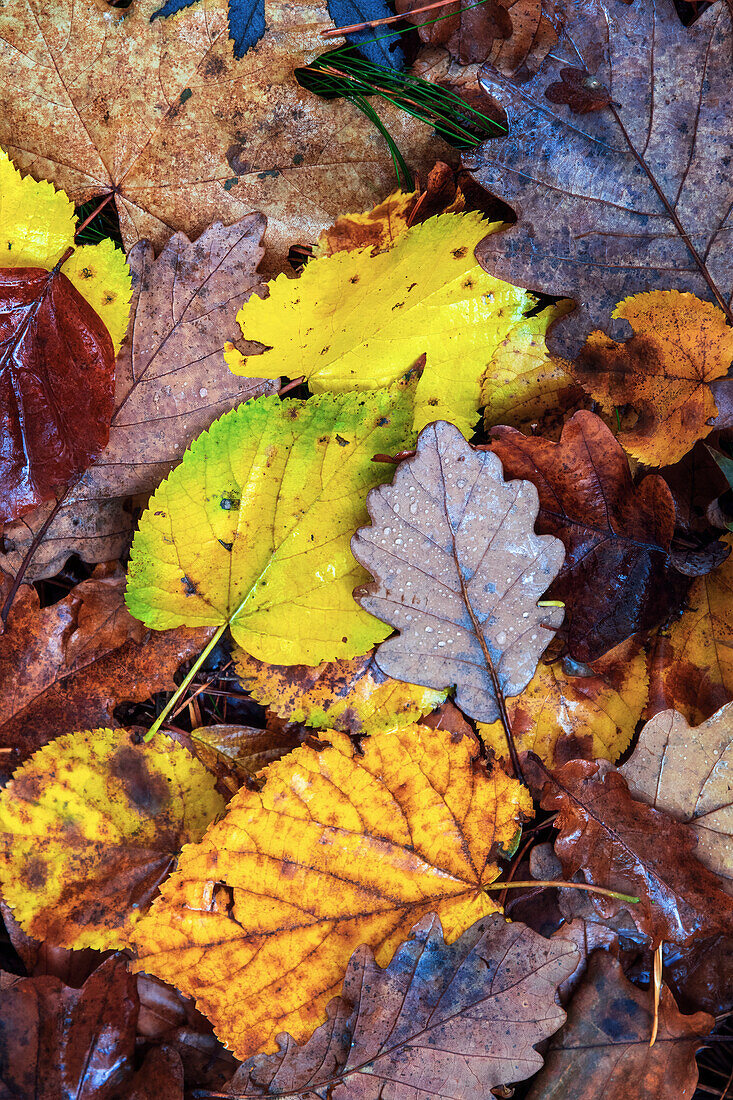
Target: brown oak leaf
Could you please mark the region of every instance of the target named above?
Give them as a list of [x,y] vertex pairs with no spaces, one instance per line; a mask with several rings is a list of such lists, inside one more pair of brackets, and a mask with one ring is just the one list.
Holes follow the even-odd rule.
[[581,409],[566,423],[559,443],[527,436],[507,426],[493,428],[491,450],[500,457],[507,477],[523,477],[535,483],[541,503],[536,530],[560,537],[566,548],[566,560],[550,591],[550,597],[566,602],[566,621],[563,628],[571,656],[585,662],[594,660],[637,631],[649,629],[665,619],[679,605],[690,581],[670,565],[669,552],[675,524],[675,508],[670,490],[661,477],[652,474],[634,486],[625,452],[599,416]]
[[696,858],[697,838],[692,828],[633,798],[622,775],[606,761],[573,761],[550,773],[535,756],[529,756],[524,766],[524,776],[544,809],[557,812],[555,849],[567,878],[582,870],[587,882],[640,898],[637,904],[592,894],[592,905],[605,918],[626,907],[640,930],[652,937],[654,947],[663,941],[683,945],[718,933],[733,933],[733,899],[724,893],[721,879]]

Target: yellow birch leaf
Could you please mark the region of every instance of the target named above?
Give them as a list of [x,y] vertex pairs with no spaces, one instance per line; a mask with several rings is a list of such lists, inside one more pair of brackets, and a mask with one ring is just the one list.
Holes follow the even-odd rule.
[[125,730],[99,729],[68,734],[42,747],[17,772],[0,795],[0,880],[3,896],[21,927],[35,938],[72,949],[91,947],[99,950],[128,947],[133,926],[141,919],[184,844],[198,840],[225,804],[214,788],[214,779],[193,756],[173,740],[160,736],[151,746],[138,745]]
[[269,284],[269,298],[252,297],[239,311],[238,320],[245,338],[269,346],[262,354],[245,357],[231,344],[224,355],[234,374],[271,378],[304,376],[314,393],[380,389],[393,383],[425,354],[426,363],[415,394],[415,429],[444,418],[469,436],[476,421],[481,392],[480,380],[495,355],[537,302],[531,294],[487,275],[474,259],[474,247],[498,225],[486,223],[478,212],[439,215],[398,235],[393,247],[374,256],[370,248],[339,252],[308,263],[297,281],[282,275]]
[[411,444],[412,388],[397,386],[388,391],[365,394],[322,395],[304,402],[268,397],[251,401],[220,418],[191,445],[182,462],[158,488],[135,536],[128,575],[127,604],[132,614],[153,628],[229,624],[235,642],[258,659],[281,664],[313,663],[361,654],[388,635],[390,629],[360,608],[351,593],[368,576],[351,555],[350,538],[367,516],[366,493],[394,472],[390,465],[371,461],[375,452],[393,453]]
[[[571,675],[560,661],[539,665],[533,679],[521,695],[506,701],[517,752],[533,751],[551,769],[560,767],[572,758],[607,759],[614,763],[628,747],[647,700],[648,688],[645,652],[633,637],[617,646],[591,665],[592,675]],[[477,725],[483,741],[500,758],[508,757],[506,736],[500,722]]]
[[307,745],[269,766],[262,791],[241,790],[230,803],[225,817],[182,853],[176,873],[162,886],[162,895],[136,929],[137,970],[148,972],[195,996],[222,1041],[242,1059],[259,1049],[275,1051],[277,1033],[285,1031],[301,1042],[326,1018],[326,1004],[339,990],[351,953],[360,944],[368,944],[384,967],[417,920],[430,911],[438,914],[450,944],[481,916],[498,910],[497,902],[483,889],[499,875],[498,858],[515,851],[522,820],[533,812],[529,791],[499,768],[490,773],[478,758],[478,739],[417,725],[368,737],[360,754],[346,734],[332,732],[329,746],[319,751]]
[[127,328],[132,287],[129,268],[123,252],[107,239],[94,245],[74,246],[76,221],[73,205],[63,191],[57,191],[50,182],[21,176],[4,151],[0,148],[0,268],[40,268],[50,271],[69,248],[75,248],[74,253],[63,263],[62,272],[102,319],[112,338],[114,349],[118,352]]
[[300,665],[282,666],[263,663],[251,657],[239,648],[233,652],[237,674],[242,684],[255,700],[270,707],[280,718],[323,729],[337,729],[353,734],[365,734],[408,725],[439,706],[446,698],[447,692],[398,681],[382,673],[374,659],[374,650],[353,659],[324,663],[315,667]]

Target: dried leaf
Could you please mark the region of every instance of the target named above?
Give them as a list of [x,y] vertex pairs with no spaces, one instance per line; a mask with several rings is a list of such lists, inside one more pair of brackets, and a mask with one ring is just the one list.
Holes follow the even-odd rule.
[[388,476],[392,468],[372,461],[373,453],[398,451],[411,440],[412,401],[410,388],[399,387],[370,394],[323,395],[304,402],[267,397],[250,402],[225,415],[193,443],[183,461],[157,490],[135,536],[128,576],[127,604],[133,614],[157,630],[180,624],[229,625],[235,642],[258,659],[275,663],[317,663],[362,653],[387,635],[384,626],[363,612],[352,598],[352,590],[365,576],[348,551],[351,534],[365,516],[365,492]]
[[566,878],[581,870],[589,883],[641,898],[637,905],[593,894],[592,905],[605,918],[626,907],[640,930],[651,936],[654,948],[662,941],[686,946],[694,940],[733,930],[733,899],[723,892],[721,880],[696,858],[697,836],[689,827],[631,797],[625,779],[607,762],[570,761],[552,775],[529,757],[523,771],[543,808],[559,813],[554,825],[559,831],[554,850],[561,860]]
[[[595,661],[592,667],[578,667],[571,661],[540,662],[532,681],[518,697],[506,704],[517,752],[532,751],[552,770],[575,758],[618,760],[630,743],[647,700],[648,688],[645,654],[637,639],[630,639]],[[479,724],[479,733],[485,743],[499,759],[507,756],[506,738],[500,722],[489,725]]]
[[[145,237],[158,251],[175,230],[194,238],[216,219],[230,224],[255,209],[267,216],[270,268],[283,264],[293,237],[312,241],[341,211],[370,207],[394,186],[394,170],[388,147],[372,122],[346,100],[325,101],[298,86],[292,71],[323,50],[321,31],[334,27],[323,0],[265,0],[265,34],[242,60],[235,60],[228,30],[227,0],[200,2],[168,19],[151,20],[161,0],[143,0],[127,9],[111,9],[106,3],[88,4],[82,21],[73,0],[57,0],[52,9],[38,0],[9,0],[0,21],[0,139],[21,169],[42,174],[64,188],[76,204],[113,192],[126,250]],[[423,175],[446,148],[426,125],[386,103],[379,114],[413,168]]]
[[625,979],[619,962],[604,952],[596,952],[591,958],[586,978],[570,1004],[567,1024],[550,1042],[545,1065],[529,1091],[528,1100],[623,1100],[632,1095],[636,1100],[691,1099],[697,1085],[698,1073],[695,1054],[714,1025],[714,1018],[706,1013],[682,1016],[669,990],[662,986],[658,1036],[653,1048],[649,1044],[652,1022],[650,991],[640,989]]
[[146,1055],[142,1065],[124,1091],[120,1096],[120,1100],[173,1100],[184,1100],[184,1071],[180,1056],[175,1049],[168,1045],[152,1048]]
[[[650,713],[671,709],[679,710],[691,724],[698,725],[713,714],[719,707],[733,698],[733,560],[729,557],[718,569],[695,580],[689,592],[684,613],[668,628],[660,632],[656,639],[650,661]],[[727,547],[733,546],[733,537],[727,536],[724,541]]]
[[[49,529],[33,562],[30,579],[56,574],[71,553],[78,553],[85,561],[98,562],[120,556],[127,547],[134,525],[133,512],[122,508],[125,497],[148,495],[178,461],[192,440],[220,414],[250,398],[276,389],[276,383],[255,379],[235,379],[220,356],[226,341],[235,334],[234,318],[238,304],[263,284],[256,270],[264,251],[261,244],[266,219],[253,213],[232,226],[212,225],[193,244],[182,234],[175,234],[155,260],[150,242],[139,242],[128,256],[133,281],[132,324],[117,363],[115,397],[108,446],[75,487]],[[42,509],[5,531],[5,569],[15,572],[34,535],[46,518],[47,511]]]
[[70,989],[55,977],[22,978],[4,989],[0,1001],[0,1084],[4,1096],[43,1100],[73,1097],[77,1100],[115,1100],[123,1083],[133,1072],[135,1029],[138,1006],[134,977],[128,973],[124,958],[116,957],[105,961],[87,980],[82,989]]
[[371,492],[367,504],[373,525],[359,530],[351,542],[355,557],[376,579],[358,594],[360,605],[400,632],[378,648],[376,659],[381,670],[391,677],[440,689],[456,684],[456,703],[467,715],[489,723],[500,718],[498,695],[517,696],[530,682],[540,657],[563,619],[561,607],[536,604],[561,568],[563,556],[560,540],[533,534],[538,502],[535,488],[525,480],[505,483],[497,456],[471,449],[455,426],[441,421],[422,430],[415,455],[399,464],[393,484]]
[[174,689],[174,674],[183,662],[198,654],[210,636],[210,630],[179,630],[150,634],[127,611],[123,603],[125,576],[119,564],[98,567],[93,577],[75,586],[65,598],[52,605],[41,609],[37,592],[31,586],[21,586],[9,617],[5,633],[0,636],[0,746],[13,751],[0,753],[0,772],[7,776],[20,761],[56,735],[74,728],[91,728],[109,723],[118,703],[144,701],[157,692]]
[[22,928],[36,938],[74,949],[93,947],[99,950],[128,946],[133,927],[143,916],[184,843],[198,841],[225,803],[214,790],[214,779],[199,762],[174,741],[163,737],[144,747],[123,730],[98,729],[66,735],[45,746],[20,768],[0,795],[0,877],[4,897]]
[[[488,272],[518,285],[576,299],[579,308],[549,333],[550,350],[574,358],[591,329],[607,328],[615,304],[630,295],[662,287],[691,292],[722,306],[731,296],[731,180],[726,158],[733,153],[729,121],[733,108],[730,69],[731,13],[726,3],[711,6],[689,27],[683,28],[672,4],[629,5],[620,0],[569,0],[563,36],[532,80],[517,84],[486,68],[481,75],[481,86],[507,111],[509,135],[485,143],[471,163],[478,181],[513,207],[519,220],[506,233],[487,238],[476,253]],[[554,108],[544,94],[567,65],[586,69],[614,97],[612,107],[579,117],[563,106]]]
[[223,758],[239,774],[241,781],[247,776],[254,776],[271,763],[301,745],[310,732],[294,724],[287,725],[278,731],[231,724],[216,724],[195,729],[191,733],[193,751],[212,772],[216,770],[210,759]]
[[634,797],[690,825],[699,838],[695,857],[726,881],[720,885],[733,895],[733,703],[728,703],[701,725],[691,728],[679,712],[668,710],[658,714],[643,727],[632,756],[619,770],[625,778]]
[[[476,211],[438,216],[399,234],[392,249],[375,255],[365,249],[326,256],[309,263],[297,281],[283,275],[271,283],[268,299],[250,298],[237,316],[245,338],[268,345],[262,354],[245,357],[232,347],[225,356],[233,373],[274,378],[304,376],[313,392],[381,389],[397,381],[424,354],[426,365],[417,384],[415,430],[437,419],[448,419],[468,435],[476,421],[480,397],[480,380],[497,351],[504,353],[505,341],[512,341],[515,330],[522,334],[526,314],[537,304],[533,297],[484,274],[474,258],[475,245],[493,228]],[[546,328],[555,312],[549,310],[542,315]]]
[[527,437],[511,428],[494,428],[491,450],[500,457],[507,477],[529,478],[539,491],[540,507],[537,528],[543,534],[551,533],[563,540],[567,554],[563,568],[550,591],[550,597],[566,601],[567,617],[564,630],[570,655],[582,661],[593,661],[636,632],[655,626],[680,604],[690,581],[670,566],[669,553],[675,520],[674,504],[669,488],[660,476],[650,475],[634,487],[624,451],[600,418],[582,409],[565,425],[559,444],[537,437]]
[[377,664],[373,650],[360,657],[322,664],[315,667],[304,665],[280,666],[264,664],[238,649],[233,652],[237,674],[244,688],[259,702],[272,708],[279,717],[323,729],[336,729],[359,735],[411,724],[444,702],[447,693],[400,682],[384,675]]
[[136,928],[137,969],[157,975],[196,996],[198,1006],[211,1020],[218,1035],[239,1058],[275,1047],[274,1033],[285,1030],[301,1043],[325,1017],[326,1004],[339,991],[348,960],[359,943],[373,947],[378,965],[385,966],[414,923],[428,912],[438,913],[450,943],[479,917],[497,910],[492,897],[481,890],[499,875],[498,857],[513,851],[519,838],[519,824],[532,807],[526,789],[499,770],[490,774],[478,759],[478,740],[415,726],[366,738],[361,755],[346,734],[330,733],[332,744],[319,751],[307,745],[269,766],[262,791],[240,790],[221,822],[210,827],[200,844],[183,849],[177,871],[163,886],[161,898]]
[[634,336],[617,344],[602,332],[592,332],[570,371],[608,414],[619,406],[630,405],[638,418],[633,427],[620,429],[617,437],[627,452],[648,465],[668,465],[680,459],[698,439],[708,435],[717,410],[709,383],[727,374],[733,360],[733,333],[722,310],[689,294],[658,290],[621,301],[612,315],[630,323]]
[[400,947],[386,971],[378,967],[369,948],[359,947],[349,962],[341,995],[328,1005],[328,1020],[301,1046],[282,1036],[278,1054],[255,1057],[242,1066],[227,1087],[227,1094],[243,1097],[261,1097],[295,1093],[316,1097],[334,1096],[341,1100],[385,1093],[396,1080],[404,1100],[466,1100],[487,1095],[492,1086],[525,1078],[541,1067],[542,1061],[534,1046],[559,1028],[565,1016],[555,1000],[555,990],[574,968],[578,956],[571,943],[549,942],[521,924],[510,924],[497,915],[481,918],[450,947],[444,943],[439,918],[430,915],[417,924],[409,941]]

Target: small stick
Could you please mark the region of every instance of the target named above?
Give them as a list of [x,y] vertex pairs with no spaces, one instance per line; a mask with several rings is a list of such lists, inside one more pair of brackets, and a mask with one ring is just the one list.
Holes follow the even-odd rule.
[[290,381],[287,385],[281,388],[278,392],[278,396],[282,397],[281,396],[286,393],[295,388],[301,384],[305,381],[305,376],[302,376]]
[[322,31],[321,36],[325,38],[340,37],[352,33],[405,20],[409,16],[444,7],[456,0],[432,0],[432,2],[408,12],[339,28],[333,28]]
[[530,880],[526,881],[498,882],[483,887],[484,891],[488,892],[509,889],[539,887],[557,887],[577,889],[633,903],[638,903],[640,898],[590,884],[558,880]]
[[94,219],[114,196],[114,192],[109,192],[104,198],[94,211],[87,217],[77,229],[74,236],[75,240],[80,234]]
[[663,950],[663,945],[661,941],[654,953],[653,972],[653,1018],[652,1031],[649,1046],[654,1046],[657,1038],[659,1022],[659,1008],[662,982]]

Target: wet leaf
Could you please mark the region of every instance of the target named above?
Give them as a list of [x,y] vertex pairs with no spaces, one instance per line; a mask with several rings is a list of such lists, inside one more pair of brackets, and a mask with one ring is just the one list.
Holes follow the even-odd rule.
[[[630,639],[613,649],[589,666],[578,667],[572,660],[541,662],[531,682],[519,696],[506,704],[517,752],[532,751],[550,768],[559,767],[573,758],[618,760],[630,743],[647,700],[648,688],[645,654],[637,639]],[[506,738],[500,722],[489,725],[479,724],[479,732],[485,744],[501,759],[507,756]]]
[[[274,378],[304,376],[313,392],[379,389],[396,381],[424,354],[427,361],[417,386],[415,429],[437,419],[449,419],[467,435],[477,420],[481,378],[496,353],[512,340],[515,329],[522,333],[525,316],[537,303],[531,296],[484,274],[473,256],[476,244],[495,227],[474,212],[442,215],[400,233],[391,249],[375,255],[365,249],[322,257],[308,264],[297,281],[283,275],[271,283],[267,299],[251,298],[237,314],[244,337],[268,345],[263,354],[245,357],[233,347],[226,353],[227,362],[234,373]],[[554,311],[544,311],[545,328]]]
[[682,1016],[669,989],[662,987],[658,1036],[653,1047],[649,1046],[652,1024],[652,999],[649,991],[640,989],[625,978],[619,962],[600,950],[591,957],[587,976],[569,1006],[567,1024],[550,1042],[545,1065],[530,1089],[527,1100],[624,1100],[631,1095],[640,1100],[690,1100],[696,1088],[698,1076],[695,1054],[714,1025],[714,1018],[706,1013]]
[[384,626],[363,612],[352,598],[352,590],[365,576],[348,549],[350,536],[365,516],[365,493],[391,473],[391,467],[371,461],[374,453],[399,451],[411,440],[412,399],[409,386],[370,394],[323,395],[304,402],[269,397],[250,402],[225,415],[193,443],[181,464],[157,490],[135,536],[128,576],[127,604],[133,614],[158,631],[178,624],[219,626],[228,623],[236,643],[258,659],[278,663],[317,663],[364,652],[388,633]]
[[[698,725],[713,714],[719,707],[733,698],[733,562],[729,556],[720,567],[707,575],[696,578],[689,592],[684,613],[656,637],[650,661],[650,714],[672,708],[681,712],[691,724]],[[733,546],[733,537],[725,536],[725,546]]]
[[733,894],[733,703],[729,703],[700,725],[692,728],[677,711],[668,710],[656,715],[643,727],[633,754],[620,769],[633,796],[691,826],[698,838],[696,857],[725,881],[721,886]]
[[87,980],[81,989],[68,988],[56,977],[40,977],[20,979],[3,989],[0,1005],[0,1085],[5,1096],[50,1100],[73,1096],[77,1100],[115,1100],[120,1087],[132,1074],[138,1005],[134,977],[127,972],[125,960],[116,956],[104,962]]
[[[358,47],[361,54],[373,63],[390,68],[400,69],[404,68],[404,57],[400,46],[401,36],[383,25],[375,28],[352,33],[346,36],[348,42]],[[349,26],[363,22],[393,16],[394,12],[386,0],[327,0],[329,12],[337,27]]]
[[[264,251],[261,242],[266,220],[259,214],[251,214],[232,226],[209,226],[194,243],[181,233],[175,234],[155,260],[151,243],[140,241],[128,256],[133,284],[130,330],[117,362],[115,396],[108,443],[98,460],[87,470],[52,523],[33,561],[31,579],[55,575],[72,552],[91,562],[110,560],[126,552],[134,526],[132,510],[123,510],[124,497],[149,495],[180,459],[189,443],[220,414],[249,398],[276,389],[276,384],[258,379],[235,379],[225,366],[221,355],[225,342],[235,334],[234,316],[242,300],[260,288],[262,281],[256,270]],[[47,509],[41,509],[5,531],[5,568],[14,573],[36,532],[47,517]]]
[[11,751],[0,754],[0,773],[7,776],[20,761],[53,737],[76,728],[91,728],[111,722],[114,708],[122,702],[142,702],[159,691],[170,691],[175,687],[174,676],[180,665],[200,652],[210,636],[210,630],[178,630],[150,634],[124,607],[125,574],[117,563],[98,567],[93,577],[76,585],[66,597],[52,605],[41,609],[37,592],[30,586],[22,585],[12,608],[4,635],[0,635],[0,746]]
[[505,483],[497,456],[471,449],[455,426],[440,421],[422,430],[415,455],[399,464],[393,484],[372,492],[367,502],[372,525],[359,530],[352,541],[353,554],[376,579],[359,593],[360,605],[400,632],[377,649],[378,668],[394,678],[439,689],[456,685],[455,701],[465,714],[489,723],[500,717],[498,695],[515,696],[530,682],[540,657],[562,620],[562,608],[537,604],[561,567],[563,556],[560,540],[533,534],[538,502],[535,488],[527,481]]
[[538,489],[540,504],[537,531],[558,536],[566,547],[565,563],[550,591],[550,597],[564,601],[568,610],[564,630],[570,655],[582,661],[593,661],[636,632],[655,626],[679,605],[690,582],[670,565],[669,553],[675,522],[675,509],[670,490],[661,477],[652,474],[634,486],[626,456],[608,428],[596,415],[581,409],[567,423],[557,444],[539,437],[528,437],[509,427],[495,428],[491,450],[500,457],[507,477],[528,478]]
[[521,924],[509,924],[498,915],[481,918],[450,947],[444,943],[439,919],[430,915],[417,924],[409,941],[399,948],[386,971],[379,968],[369,947],[359,947],[349,961],[341,995],[328,1005],[328,1019],[302,1047],[284,1036],[277,1054],[252,1058],[239,1069],[226,1089],[234,1096],[256,1097],[297,1094],[346,1100],[385,1090],[397,1079],[402,1094],[412,1100],[465,1100],[486,1094],[493,1086],[530,1077],[543,1063],[534,1046],[559,1028],[565,1016],[555,999],[555,991],[576,965],[577,955],[570,943],[551,943]]
[[220,1037],[240,1057],[275,1048],[275,1033],[286,1030],[300,1043],[325,1019],[326,1003],[339,991],[348,960],[359,943],[373,947],[378,965],[385,966],[417,920],[430,911],[438,914],[451,943],[478,918],[497,909],[493,897],[480,889],[499,875],[498,857],[514,851],[522,819],[532,810],[527,790],[500,770],[489,773],[478,759],[478,740],[414,726],[365,738],[360,754],[345,734],[331,732],[331,744],[320,751],[307,745],[269,766],[262,791],[241,790],[233,799],[223,820],[210,828],[202,841],[183,850],[176,873],[163,885],[162,896],[136,929],[137,969],[159,976],[194,996]]
[[233,772],[238,780],[236,790],[248,776],[252,777],[274,761],[301,745],[311,732],[294,723],[285,725],[279,730],[256,728],[231,724],[218,724],[194,729],[191,734],[192,750],[209,770],[216,774],[222,763],[228,773]]
[[[512,206],[519,220],[506,233],[486,238],[477,253],[487,272],[530,289],[575,298],[579,308],[550,332],[549,345],[554,352],[574,358],[592,328],[623,336],[609,327],[614,305],[628,296],[661,288],[691,292],[711,302],[728,303],[731,295],[730,176],[726,161],[733,151],[729,119],[732,111],[730,69],[731,12],[725,3],[712,6],[689,27],[683,27],[672,4],[633,6],[618,0],[572,0],[566,10],[565,31],[532,80],[517,84],[488,68],[481,73],[481,86],[508,112],[509,134],[483,144],[473,163],[476,179]],[[614,98],[607,109],[578,116],[566,106],[554,106],[545,94],[566,66],[585,68]]]
[[696,440],[709,434],[717,409],[709,383],[726,375],[733,360],[733,333],[722,310],[689,294],[659,290],[627,299],[619,304],[612,315],[630,323],[634,335],[619,344],[601,332],[592,332],[570,371],[609,415],[617,406],[630,406],[638,419],[632,428],[621,427],[617,439],[628,452],[649,466],[674,464],[692,447]]
[[[344,210],[366,209],[394,188],[394,169],[388,147],[372,122],[346,100],[326,101],[299,87],[292,72],[324,49],[321,31],[334,26],[323,0],[264,0],[265,33],[240,61],[235,58],[229,34],[227,0],[194,4],[170,18],[152,20],[161,0],[144,0],[125,10],[89,4],[81,21],[73,0],[59,0],[52,9],[37,0],[10,0],[0,19],[0,139],[20,168],[44,175],[65,188],[75,205],[112,192],[126,250],[146,237],[158,251],[176,230],[194,238],[215,220],[230,224],[258,209],[268,217],[269,270],[280,268],[294,239],[312,240]],[[447,148],[424,124],[386,103],[379,115],[412,167],[423,176]]]
[[582,870],[587,882],[641,898],[636,905],[592,894],[593,908],[605,918],[626,907],[640,930],[652,937],[654,947],[661,941],[683,945],[722,932],[733,932],[733,899],[723,892],[721,880],[696,858],[697,838],[692,828],[632,797],[623,776],[605,761],[591,762],[573,760],[551,775],[530,757],[523,772],[544,809],[559,813],[554,823],[559,833],[554,846],[567,879]]
[[268,665],[248,656],[243,650],[235,650],[234,657],[237,674],[243,686],[255,700],[272,708],[281,718],[323,729],[336,729],[359,735],[407,725],[416,721],[443,702],[447,692],[433,690],[392,679],[383,673],[376,662],[374,651],[353,659],[327,663],[314,667],[303,665],[280,666]]
[[52,496],[83,471],[107,443],[114,390],[114,359],[127,324],[131,279],[123,255],[108,241],[67,254],[74,246],[75,222],[71,202],[48,183],[23,179],[0,148],[0,345],[3,349],[3,370],[0,385],[0,429],[4,441],[0,461],[0,521],[12,520]]
[[99,950],[128,946],[133,927],[142,917],[184,844],[197,841],[225,804],[214,789],[214,779],[199,762],[174,741],[161,737],[149,745],[141,745],[124,730],[99,729],[70,734],[49,743],[25,763],[0,795],[0,878],[3,895],[23,929],[37,938],[70,948],[94,947]]

